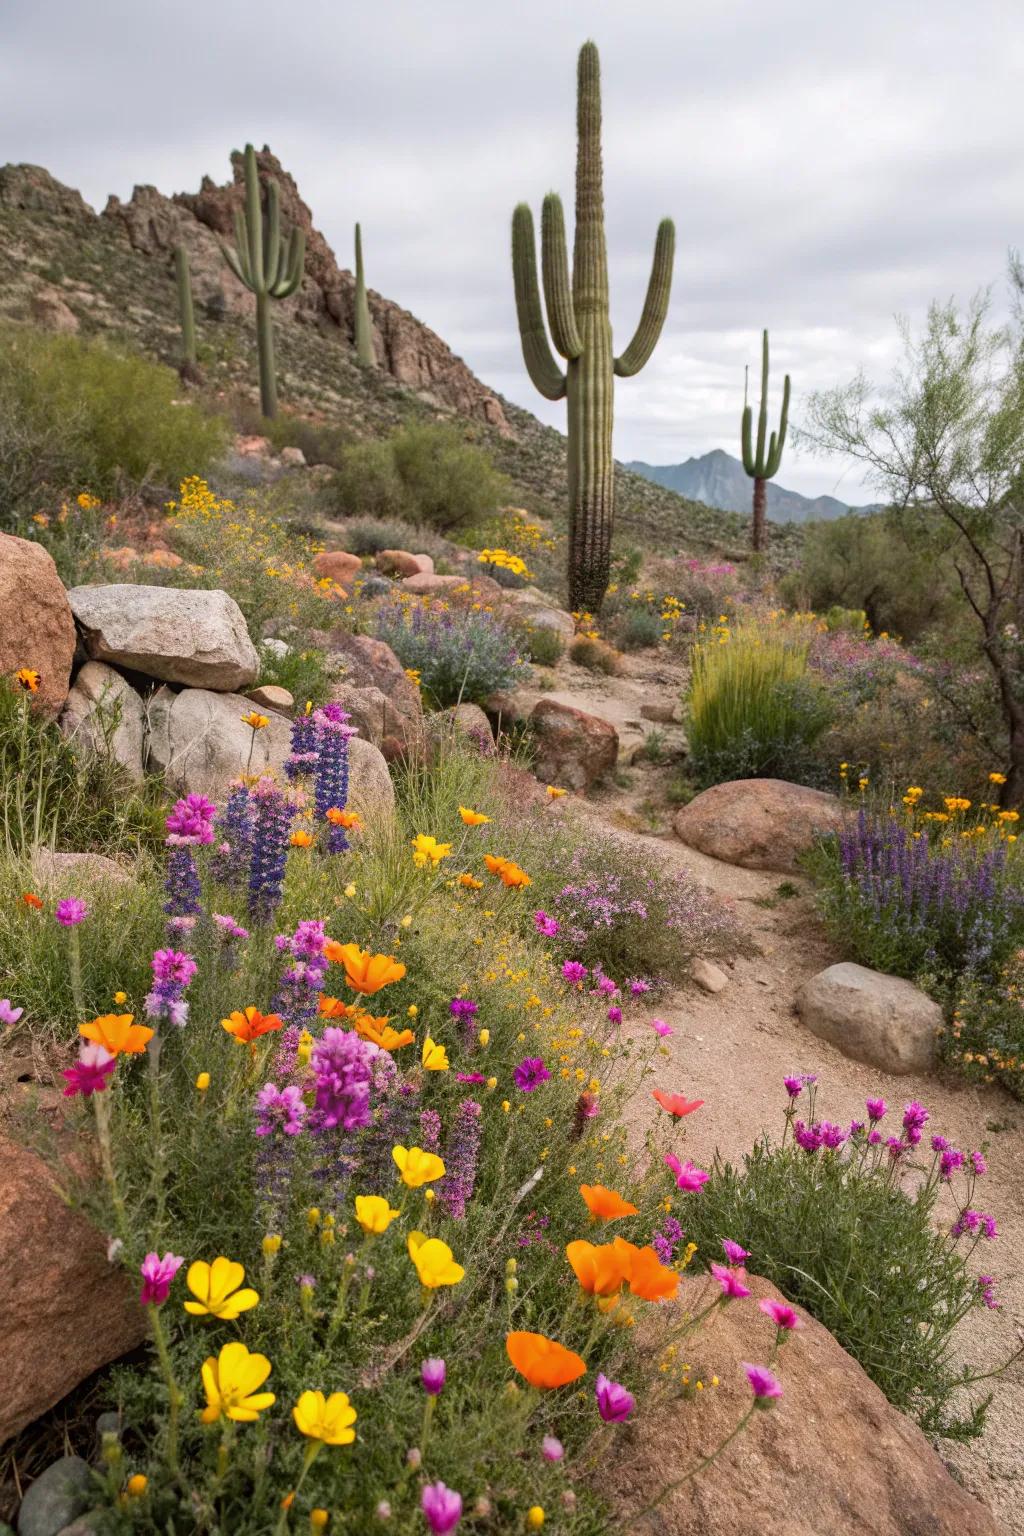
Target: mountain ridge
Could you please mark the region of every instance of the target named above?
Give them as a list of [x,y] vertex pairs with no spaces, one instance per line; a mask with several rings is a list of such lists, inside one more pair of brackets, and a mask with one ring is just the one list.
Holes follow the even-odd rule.
[[[751,506],[752,484],[740,460],[722,449],[714,449],[701,456],[692,456],[679,464],[658,466],[635,460],[624,465],[629,471],[688,498],[725,511],[748,514]],[[767,515],[772,521],[784,524],[836,519],[850,512],[867,512],[877,510],[876,504],[855,506],[829,495],[809,497],[785,488],[773,480],[767,483]]]

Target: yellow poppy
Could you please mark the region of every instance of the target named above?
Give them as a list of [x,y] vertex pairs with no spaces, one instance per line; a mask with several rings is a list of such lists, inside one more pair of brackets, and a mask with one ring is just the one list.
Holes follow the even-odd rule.
[[385,1232],[392,1221],[400,1216],[400,1210],[391,1208],[388,1200],[381,1196],[371,1195],[355,1197],[355,1207],[356,1219],[364,1231],[368,1233],[380,1234]]
[[269,724],[269,717],[262,714],[255,710],[251,710],[248,714],[241,717],[241,721],[251,727],[254,732],[266,728]]
[[184,1302],[184,1309],[192,1315],[214,1317],[224,1321],[233,1321],[243,1312],[256,1306],[259,1301],[259,1294],[252,1288],[241,1289],[245,1276],[244,1265],[219,1255],[211,1265],[203,1261],[194,1261],[186,1274],[186,1284],[196,1300]]
[[256,1421],[261,1411],[272,1406],[276,1399],[275,1394],[257,1390],[264,1384],[272,1369],[269,1360],[261,1354],[251,1353],[240,1341],[231,1341],[223,1346],[217,1357],[209,1357],[203,1364],[201,1374],[208,1405],[200,1413],[201,1421],[210,1425],[223,1417],[243,1423]]
[[457,1284],[464,1278],[465,1269],[454,1261],[453,1253],[449,1246],[438,1238],[430,1238],[419,1232],[410,1232],[407,1241],[409,1254],[416,1269],[421,1285],[428,1289]]
[[395,1145],[392,1150],[393,1159],[406,1186],[414,1189],[435,1181],[445,1175],[445,1165],[440,1156],[416,1147],[406,1148],[401,1145]]
[[468,826],[476,826],[489,823],[492,819],[488,816],[466,807],[460,805],[458,808],[459,814],[464,824]]
[[412,841],[411,845],[413,849],[413,862],[419,867],[425,867],[436,868],[441,861],[451,855],[452,849],[449,843],[439,843],[435,837],[419,833]]
[[445,1071],[449,1069],[449,1062],[446,1050],[444,1046],[436,1042],[428,1035],[424,1042],[422,1050],[422,1067],[428,1071]]
[[356,1410],[351,1406],[348,1395],[343,1392],[333,1392],[327,1398],[322,1391],[306,1391],[301,1394],[293,1410],[293,1418],[296,1426],[303,1435],[310,1439],[337,1446],[350,1444],[357,1438],[353,1427],[357,1418]]

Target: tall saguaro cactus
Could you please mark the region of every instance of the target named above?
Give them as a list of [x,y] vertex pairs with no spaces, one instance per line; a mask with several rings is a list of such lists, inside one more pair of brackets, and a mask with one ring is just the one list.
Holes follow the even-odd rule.
[[287,243],[281,238],[279,193],[276,181],[267,182],[267,209],[265,217],[262,210],[260,181],[255,151],[250,143],[245,150],[245,208],[235,214],[236,250],[221,244],[222,253],[232,271],[254,294],[256,299],[257,337],[262,412],[267,418],[276,416],[277,400],[271,309],[271,301],[286,298],[296,291],[302,279],[305,253],[305,236],[302,230],[294,228]]
[[372,334],[372,327],[366,288],[360,224],[355,224],[355,287],[354,310],[354,336],[357,360],[360,366],[373,368],[376,363]]
[[660,335],[669,302],[675,238],[671,219],[659,224],[646,299],[636,333],[620,356],[613,354],[603,204],[601,141],[600,67],[597,46],[587,41],[580,50],[577,75],[577,163],[573,267],[570,281],[562,201],[556,193],[547,194],[542,205],[541,234],[542,281],[552,342],[567,364],[564,373],[553,355],[545,328],[538,282],[533,219],[528,204],[517,205],[512,220],[512,260],[518,320],[525,365],[537,389],[549,400],[567,399],[569,508],[568,596],[573,610],[599,611],[608,584],[614,504],[614,468],[612,452],[614,376],[627,377],[637,374],[649,359]]
[[196,336],[189,261],[187,249],[183,244],[177,244],[174,254],[179,316],[182,338],[182,367],[187,372],[194,372],[197,366]]
[[772,432],[766,450],[769,359],[769,336],[766,328],[763,332],[761,391],[756,450],[752,446],[752,409],[747,400],[746,383],[741,429],[743,469],[753,480],[752,549],[761,553],[767,546],[766,499],[766,484],[777,472],[780,465],[787,430],[790,393],[790,376],[785,375],[779,432]]

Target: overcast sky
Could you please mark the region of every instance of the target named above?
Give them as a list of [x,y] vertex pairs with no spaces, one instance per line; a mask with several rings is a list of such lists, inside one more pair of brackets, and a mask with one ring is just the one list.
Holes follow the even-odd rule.
[[[646,370],[616,386],[616,456],[669,464],[719,445],[737,453],[744,362],[757,363],[760,327],[771,331],[775,412],[784,369],[792,373],[795,421],[806,391],[846,378],[860,365],[883,375],[895,357],[893,314],[920,317],[928,301],[1001,281],[1009,244],[1024,245],[1024,4],[1017,0],[775,0],[769,5],[719,0],[292,0],[289,5],[227,0],[4,0],[0,49],[0,158],[41,164],[96,206],[147,181],[166,192],[195,188],[204,172],[226,180],[231,147],[267,141],[290,171],[343,265],[351,265],[351,224],[361,218],[370,285],[429,323],[489,385],[560,426],[565,409],[540,400],[521,365],[509,267],[509,220],[514,203],[556,189],[573,202],[575,53],[588,35],[600,44],[603,75],[605,186],[613,321],[620,350],[637,324],[658,219],[675,218],[678,256],[667,330]],[[860,480],[844,467],[799,457],[788,447],[779,482],[799,490],[858,499]]]

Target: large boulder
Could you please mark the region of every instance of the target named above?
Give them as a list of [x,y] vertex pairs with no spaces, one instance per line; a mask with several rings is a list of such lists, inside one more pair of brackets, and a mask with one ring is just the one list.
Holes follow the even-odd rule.
[[332,697],[349,711],[360,731],[391,759],[419,751],[425,742],[421,692],[406,674],[399,659],[386,643],[368,636],[337,630],[330,633],[329,644],[333,649],[333,658],[343,669],[343,677],[332,688]]
[[847,1056],[893,1075],[929,1071],[935,1064],[937,1040],[945,1019],[941,1006],[910,982],[848,962],[834,964],[806,981],[796,994],[796,1008],[804,1025],[819,1037],[832,1043]]
[[68,598],[51,555],[39,544],[0,532],[0,676],[9,677],[25,667],[39,673],[40,683],[34,698],[35,707],[50,715],[56,715],[67,697],[76,642],[75,627]]
[[250,687],[259,675],[259,659],[238,604],[224,591],[117,584],[75,587],[67,594],[88,655],[166,682],[225,692]]
[[404,550],[386,549],[379,552],[376,557],[375,563],[377,570],[387,575],[405,578],[425,574],[434,574],[434,560],[429,554],[415,554]]
[[674,822],[675,834],[686,844],[711,857],[749,869],[789,873],[796,872],[800,856],[810,850],[818,836],[840,830],[847,814],[841,802],[831,794],[776,779],[745,779],[718,784],[700,793],[677,813]]
[[380,750],[370,742],[356,736],[349,741],[350,769],[349,791],[347,805],[361,816],[365,822],[378,821],[391,815],[395,805],[395,792],[387,762]]
[[544,781],[562,788],[585,792],[616,766],[620,738],[614,726],[602,718],[550,699],[540,699],[529,716],[535,742],[535,773]]
[[343,587],[348,588],[362,569],[362,562],[359,556],[344,551],[336,550],[319,552],[314,556],[313,565],[318,576],[330,578]]
[[[774,1368],[785,1393],[768,1411],[755,1412],[744,1432],[695,1477],[682,1482],[645,1517],[637,1517],[676,1478],[717,1448],[735,1426],[751,1400],[742,1362],[767,1362],[776,1330],[755,1302],[781,1294],[768,1282],[753,1275],[749,1281],[753,1297],[716,1309],[698,1341],[704,1389],[694,1402],[676,1398],[654,1419],[618,1431],[616,1455],[603,1457],[597,1479],[599,1491],[612,1496],[620,1517],[614,1528],[630,1536],[848,1536],[1002,1536],[998,1521],[953,1479],[919,1427],[893,1407],[860,1367],[821,1325],[804,1315],[804,1328],[789,1335]],[[706,1282],[685,1277],[680,1288],[680,1305],[695,1313],[703,1305]],[[721,1385],[709,1385],[712,1371]]]
[[504,603],[501,612],[502,617],[528,628],[555,630],[567,644],[575,634],[575,622],[571,613],[555,607],[547,597],[537,589],[533,587],[503,592]]
[[443,575],[425,571],[402,578],[401,587],[416,596],[436,596],[443,593],[451,593],[454,589],[466,586],[466,578],[458,575]]
[[107,1260],[105,1240],[82,1216],[69,1209],[56,1190],[46,1164],[19,1144],[0,1137],[0,1324],[3,1347],[4,1390],[0,1397],[0,1441],[7,1440],[59,1401],[94,1371],[139,1345],[146,1335],[146,1321],[137,1301],[137,1285]]
[[267,726],[255,732],[241,718],[254,708],[248,699],[235,693],[217,693],[203,689],[184,689],[179,692],[164,686],[150,699],[147,768],[163,773],[170,788],[179,793],[202,793],[214,798],[223,797],[231,781],[247,771],[256,774],[268,772],[281,776],[290,750],[291,732],[289,722],[278,713],[269,714]]
[[359,688],[342,679],[331,686],[331,698],[346,710],[363,738],[378,747],[390,762],[415,754],[423,746],[424,732],[422,711],[403,711],[379,688],[373,685]]
[[145,707],[142,699],[121,674],[103,662],[89,661],[79,671],[59,719],[60,728],[69,738],[95,753],[112,757],[136,783],[144,778]]

